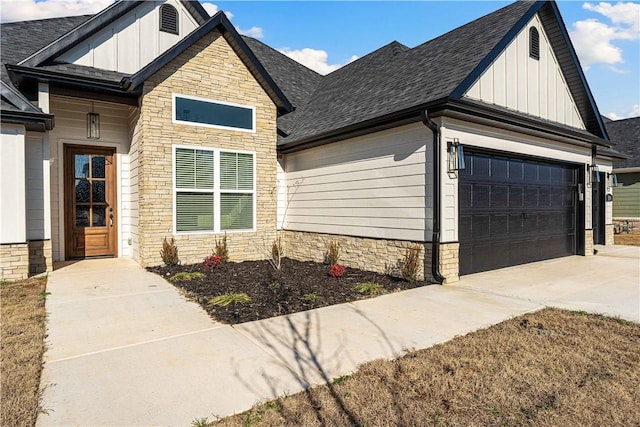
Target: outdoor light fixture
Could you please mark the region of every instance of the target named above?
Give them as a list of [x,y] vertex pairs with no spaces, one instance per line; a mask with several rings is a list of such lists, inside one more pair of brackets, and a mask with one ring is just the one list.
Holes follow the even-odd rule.
[[92,106],[92,112],[87,113],[87,139],[100,139],[100,118],[99,114],[93,111],[93,103]]
[[594,165],[587,165],[587,187],[591,187],[592,183],[600,183],[599,168],[597,165],[593,164]]
[[447,142],[447,164],[448,172],[453,172],[465,169],[464,150],[458,139],[454,138],[453,140]]
[[609,189],[612,187],[617,187],[618,185],[617,175],[614,173],[607,173],[607,182]]

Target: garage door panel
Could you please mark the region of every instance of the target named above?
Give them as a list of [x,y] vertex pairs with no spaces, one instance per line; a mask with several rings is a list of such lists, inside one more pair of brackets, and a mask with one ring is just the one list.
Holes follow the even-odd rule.
[[460,174],[459,193],[459,206],[460,274],[466,274],[573,254],[576,250],[576,168],[572,166],[541,161],[466,151],[467,169]]
[[508,198],[509,192],[509,187],[506,185],[493,185],[490,189],[490,198],[491,202],[490,206],[494,208],[502,209],[509,206]]

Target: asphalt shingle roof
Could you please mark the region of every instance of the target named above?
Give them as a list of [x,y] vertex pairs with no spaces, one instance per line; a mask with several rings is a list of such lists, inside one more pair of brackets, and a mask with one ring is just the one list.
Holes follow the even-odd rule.
[[[84,15],[71,17],[56,18],[0,24],[0,54],[2,63],[16,64],[54,41],[71,30],[89,19],[93,15]],[[4,65],[1,68],[1,76],[3,81],[8,82],[9,80]]]
[[616,144],[615,150],[632,157],[627,160],[614,161],[614,168],[621,168],[640,167],[640,117],[626,119],[613,121],[609,120],[605,121],[605,126],[611,141]]
[[522,2],[514,3],[465,25],[435,39],[411,49],[406,49],[396,41],[325,76],[307,104],[299,110],[289,136],[282,139],[281,143],[293,143],[396,112],[417,107],[449,96],[532,6],[533,2]]

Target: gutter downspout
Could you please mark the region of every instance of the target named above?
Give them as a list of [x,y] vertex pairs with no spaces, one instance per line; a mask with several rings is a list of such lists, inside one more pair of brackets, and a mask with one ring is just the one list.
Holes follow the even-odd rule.
[[433,134],[433,212],[432,256],[431,263],[433,280],[439,284],[443,284],[445,279],[440,272],[439,268],[440,252],[440,231],[441,227],[440,212],[440,192],[441,182],[440,175],[441,171],[440,150],[440,138],[441,134],[439,126],[429,118],[426,109],[421,112],[421,117],[423,124],[431,130]]

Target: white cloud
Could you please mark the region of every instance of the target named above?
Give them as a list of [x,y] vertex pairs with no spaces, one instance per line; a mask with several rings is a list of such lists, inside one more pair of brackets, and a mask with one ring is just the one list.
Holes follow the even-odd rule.
[[620,114],[618,114],[614,112],[612,112],[605,114],[608,117],[613,120],[618,120],[627,118],[636,117],[640,116],[640,104],[634,104],[627,112]]
[[[216,4],[208,2],[201,2],[202,5],[209,15],[212,16],[216,14],[220,9],[219,8]],[[232,19],[233,15],[234,14],[228,11],[224,12],[228,19]]]
[[[582,4],[584,9],[600,14],[609,19],[613,25],[607,24],[593,18],[575,22],[570,35],[583,67],[588,70],[591,65],[600,63],[611,66],[624,63],[623,52],[621,48],[612,43],[618,40],[637,40],[640,36],[640,3],[620,3],[613,4],[601,2],[597,4],[587,3]],[[609,67],[615,72],[622,71],[614,67]]]
[[82,15],[87,14],[95,14],[110,5],[115,0],[46,0],[38,2],[34,0],[2,0],[0,4],[0,21],[5,22],[9,22],[50,18]]
[[328,64],[328,53],[324,50],[309,48],[294,50],[288,48],[279,49],[280,52],[298,62],[319,73],[320,74],[325,75],[345,65],[358,59],[358,56],[353,55],[346,64]]
[[598,13],[610,19],[613,23],[627,29],[621,32],[621,35],[629,38],[627,39],[637,39],[640,31],[640,4],[628,2],[629,3],[618,3],[614,5],[610,3],[602,2],[596,5],[589,3],[582,4],[584,9]]
[[263,36],[263,29],[260,27],[254,26],[250,28],[245,30],[244,30],[238,27],[236,27],[237,31],[241,34],[247,36],[255,38],[262,38]]

